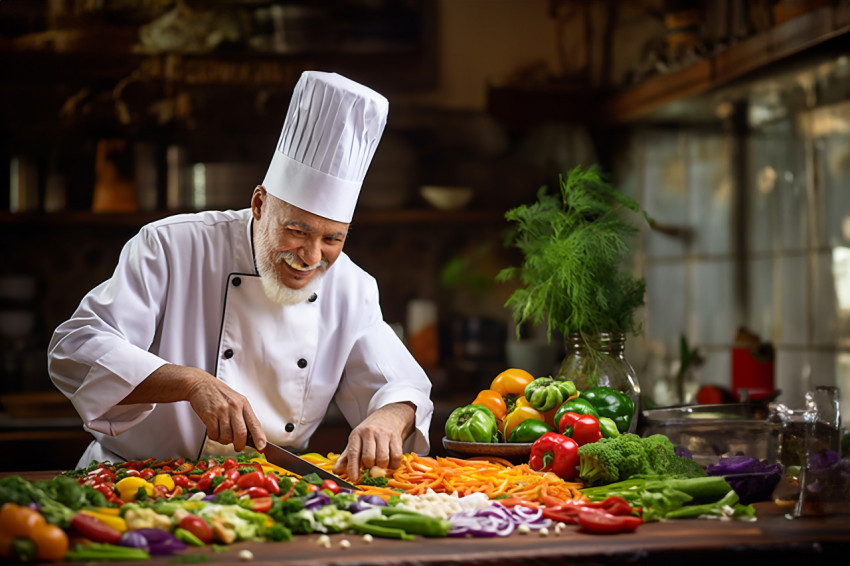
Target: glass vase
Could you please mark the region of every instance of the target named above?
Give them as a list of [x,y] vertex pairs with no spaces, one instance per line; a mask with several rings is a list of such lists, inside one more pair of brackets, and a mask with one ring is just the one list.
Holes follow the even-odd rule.
[[588,336],[577,332],[568,334],[566,341],[566,354],[557,375],[574,382],[579,392],[601,386],[606,386],[627,394],[634,402],[634,410],[628,432],[636,433],[640,408],[640,387],[635,370],[624,356],[625,336],[622,332],[604,332]]

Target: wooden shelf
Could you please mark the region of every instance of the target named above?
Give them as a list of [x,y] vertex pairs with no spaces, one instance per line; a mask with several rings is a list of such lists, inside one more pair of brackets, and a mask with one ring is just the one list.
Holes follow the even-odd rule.
[[841,36],[850,36],[850,4],[843,2],[814,10],[737,43],[725,50],[684,69],[666,74],[654,76],[636,85],[609,97],[602,101],[596,114],[602,123],[615,124],[638,120],[667,104],[705,93],[716,88],[729,84],[747,74]]

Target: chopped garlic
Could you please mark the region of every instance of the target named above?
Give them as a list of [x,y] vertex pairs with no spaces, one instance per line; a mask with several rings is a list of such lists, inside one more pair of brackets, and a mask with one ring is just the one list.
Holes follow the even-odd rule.
[[322,546],[326,548],[330,548],[331,544],[330,538],[328,535],[324,534],[317,538],[316,543],[320,546]]
[[527,534],[531,531],[530,527],[526,524],[521,524],[517,526],[516,531],[520,534]]
[[340,548],[346,549],[350,548],[351,544],[349,540],[345,539],[342,539],[339,543]]
[[365,542],[363,543],[369,544],[373,542],[373,536],[370,534],[367,533],[363,535],[362,540]]
[[252,561],[254,557],[253,553],[249,550],[245,549],[239,551],[238,556],[239,560],[244,562],[248,561]]
[[545,537],[549,535],[549,531],[548,528],[544,527],[539,528],[539,532],[540,536]]

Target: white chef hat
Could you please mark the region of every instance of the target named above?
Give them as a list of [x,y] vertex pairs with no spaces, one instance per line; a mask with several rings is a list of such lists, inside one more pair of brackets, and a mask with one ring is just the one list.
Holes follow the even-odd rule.
[[279,140],[263,183],[269,193],[301,209],[335,221],[347,223],[351,221],[361,186],[386,124],[388,111],[388,101],[384,96],[362,85],[335,73],[305,71],[296,84]]

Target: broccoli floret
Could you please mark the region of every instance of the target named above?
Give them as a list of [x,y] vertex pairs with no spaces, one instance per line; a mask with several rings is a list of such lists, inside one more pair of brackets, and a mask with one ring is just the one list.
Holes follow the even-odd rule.
[[666,475],[678,478],[694,478],[705,477],[708,475],[706,471],[701,465],[691,458],[683,456],[674,455]]
[[646,451],[649,468],[645,473],[659,475],[663,475],[668,472],[671,461],[676,457],[674,446],[668,437],[662,434],[655,434],[642,439],[642,442]]
[[676,454],[674,446],[666,435],[657,434],[644,438],[632,433],[626,433],[617,437],[600,439],[596,442],[583,445],[578,449],[580,478],[586,486],[605,485],[635,477],[669,477],[684,478],[705,477],[706,471],[692,459]]
[[622,480],[621,468],[625,465],[625,458],[620,449],[621,439],[630,435],[622,435],[614,438],[603,438],[595,442],[585,444],[579,447],[579,477],[586,486],[604,485]]

